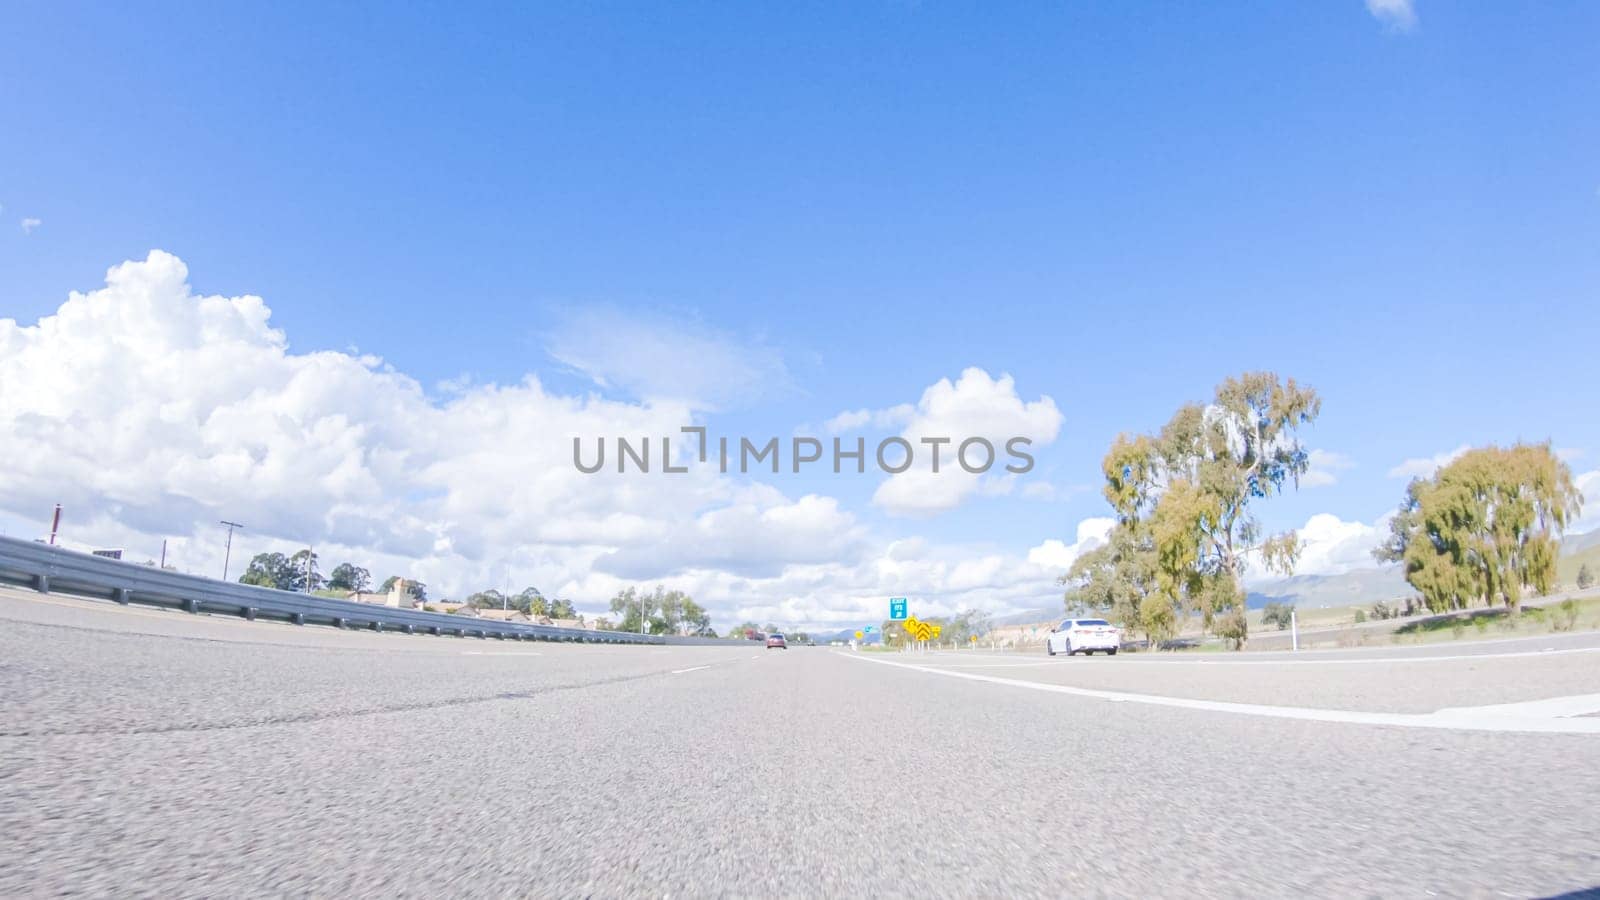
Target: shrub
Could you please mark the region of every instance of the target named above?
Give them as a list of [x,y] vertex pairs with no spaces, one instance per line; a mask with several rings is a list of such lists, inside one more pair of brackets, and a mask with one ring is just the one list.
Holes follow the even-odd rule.
[[1575,627],[1579,614],[1579,605],[1575,599],[1568,598],[1559,604],[1559,613],[1552,622],[1552,627],[1559,631],[1569,631]]
[[1295,606],[1274,601],[1266,604],[1263,609],[1262,618],[1263,626],[1276,626],[1279,631],[1289,628],[1292,622]]
[[1214,628],[1217,635],[1235,647],[1239,646],[1248,634],[1248,626],[1246,618],[1238,608],[1233,608],[1223,613],[1216,618]]
[[1358,625],[1367,621],[1367,615],[1365,611],[1357,608],[1354,615],[1354,622]]

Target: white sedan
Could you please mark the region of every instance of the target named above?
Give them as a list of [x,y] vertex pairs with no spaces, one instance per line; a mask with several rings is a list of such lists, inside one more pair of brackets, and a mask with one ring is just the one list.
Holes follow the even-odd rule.
[[1103,619],[1085,618],[1068,618],[1053,628],[1046,641],[1047,652],[1051,657],[1061,653],[1071,656],[1081,652],[1088,655],[1100,650],[1114,656],[1121,645],[1121,634],[1119,629]]

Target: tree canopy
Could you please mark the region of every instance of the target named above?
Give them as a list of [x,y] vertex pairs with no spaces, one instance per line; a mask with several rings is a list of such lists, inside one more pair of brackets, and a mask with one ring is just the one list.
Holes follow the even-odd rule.
[[288,558],[281,553],[258,553],[251,561],[239,579],[240,583],[284,590],[293,590],[293,574],[290,568]]
[[371,574],[367,569],[345,562],[336,566],[328,578],[327,587],[333,589],[351,591],[364,591],[371,585]]
[[1119,435],[1103,459],[1104,493],[1118,520],[1106,545],[1082,557],[1064,578],[1067,609],[1092,608],[1149,637],[1153,644],[1175,635],[1183,616],[1200,614],[1206,626],[1242,647],[1247,637],[1242,578],[1249,558],[1270,569],[1290,573],[1300,545],[1294,532],[1265,537],[1252,506],[1296,486],[1309,467],[1309,455],[1299,440],[1299,430],[1317,419],[1322,402],[1314,390],[1265,371],[1225,379],[1208,404],[1185,404],[1156,435]]
[[677,590],[667,590],[658,585],[653,591],[641,591],[633,586],[619,592],[611,599],[610,610],[619,617],[616,630],[638,632],[643,618],[646,631],[655,634],[691,635],[710,626],[710,615],[687,594]]
[[1465,608],[1475,601],[1517,609],[1525,587],[1542,596],[1554,583],[1560,533],[1580,513],[1582,497],[1574,485],[1570,468],[1555,455],[1549,444],[1518,444],[1508,448],[1492,446],[1471,450],[1440,469],[1432,478],[1413,479],[1396,515],[1391,519],[1389,539],[1373,553],[1378,560],[1403,563],[1406,580],[1421,594],[1430,611],[1438,612]]
[[306,549],[287,557],[281,553],[262,553],[255,556],[239,579],[241,583],[297,592],[306,592],[308,574],[310,581],[310,590],[316,590],[322,587],[322,579],[316,568],[316,554]]

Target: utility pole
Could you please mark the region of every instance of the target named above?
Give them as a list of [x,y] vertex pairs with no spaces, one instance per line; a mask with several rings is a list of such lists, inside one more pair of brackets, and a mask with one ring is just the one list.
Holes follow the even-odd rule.
[[313,569],[314,551],[312,547],[308,544],[305,571],[305,593],[309,594],[312,593],[312,575]]
[[241,530],[245,527],[242,524],[225,520],[223,520],[219,523],[228,527],[227,540],[225,547],[225,558],[222,576],[222,580],[227,581],[229,563],[231,556],[231,539],[233,531],[236,527]]
[[165,569],[165,562],[167,551],[167,539],[163,539],[160,559],[159,568]]
[[50,533],[48,542],[52,547],[55,543],[61,518],[62,510],[61,504],[57,503],[55,505]]

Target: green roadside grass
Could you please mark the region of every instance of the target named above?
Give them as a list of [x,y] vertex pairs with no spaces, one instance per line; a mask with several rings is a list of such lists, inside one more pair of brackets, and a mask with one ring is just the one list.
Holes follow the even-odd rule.
[[[1555,603],[1542,607],[1524,607],[1514,614],[1502,608],[1465,610],[1450,616],[1397,624],[1390,630],[1354,627],[1334,633],[1302,634],[1302,647],[1313,648],[1429,644],[1600,630],[1600,593],[1570,600],[1570,605]],[[1197,645],[1173,648],[1161,652],[1194,653],[1232,652],[1215,637],[1185,634],[1186,638],[1200,640]],[[1282,634],[1277,628],[1252,626],[1251,637]],[[1351,618],[1346,617],[1334,623],[1352,626]],[[1302,627],[1311,627],[1302,619]]]
[[1410,623],[1396,628],[1390,637],[1394,643],[1431,643],[1525,635],[1530,636],[1578,631],[1600,630],[1600,596],[1589,596],[1543,607],[1526,607],[1513,614],[1502,608],[1464,611],[1448,618],[1439,618]]

